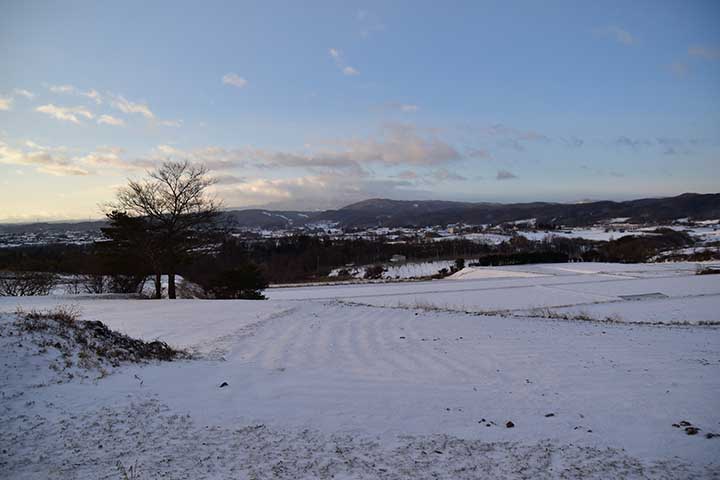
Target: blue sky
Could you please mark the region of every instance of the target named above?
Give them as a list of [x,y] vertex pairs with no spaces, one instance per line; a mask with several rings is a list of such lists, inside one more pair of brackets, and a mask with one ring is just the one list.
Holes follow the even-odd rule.
[[615,199],[719,191],[720,161],[720,3],[712,1],[550,2],[43,2],[1,1],[0,7],[0,221],[100,217],[102,203],[113,199],[114,189],[168,158],[207,162],[219,180],[214,190],[228,207],[263,206],[299,209],[332,208],[370,197],[496,201]]

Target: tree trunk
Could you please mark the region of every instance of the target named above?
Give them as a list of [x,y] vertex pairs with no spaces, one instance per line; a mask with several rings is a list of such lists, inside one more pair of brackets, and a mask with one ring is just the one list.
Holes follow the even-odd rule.
[[162,297],[161,273],[156,273],[155,276],[155,298],[157,299],[161,299]]
[[175,299],[176,297],[175,282],[175,274],[173,273],[168,273],[168,298],[171,299]]

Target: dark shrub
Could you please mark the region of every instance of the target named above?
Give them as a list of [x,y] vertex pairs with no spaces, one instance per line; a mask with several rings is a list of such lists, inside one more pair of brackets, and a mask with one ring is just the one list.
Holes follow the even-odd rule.
[[459,271],[465,268],[465,260],[461,258],[459,258],[455,260],[454,269],[455,272]]
[[364,279],[378,279],[382,278],[382,274],[385,272],[385,268],[381,265],[377,264],[379,265],[374,265],[367,268],[365,272]]
[[146,278],[146,276],[142,274],[130,275],[116,274],[110,276],[108,290],[113,293],[133,294],[138,293],[136,294],[142,293]]
[[200,277],[192,280],[200,285],[208,296],[219,299],[266,299],[261,291],[268,287],[268,283],[261,271],[256,265],[248,263],[237,267],[218,271],[199,276]]

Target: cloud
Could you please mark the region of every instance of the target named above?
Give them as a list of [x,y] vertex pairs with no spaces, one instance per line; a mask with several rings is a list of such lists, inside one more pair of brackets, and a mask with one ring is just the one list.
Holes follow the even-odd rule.
[[240,76],[235,73],[227,73],[222,78],[222,84],[233,86],[239,88],[244,88],[248,83],[246,79]]
[[716,60],[720,59],[720,48],[716,48],[699,46],[691,46],[688,50],[688,55],[701,58],[708,60]]
[[133,163],[122,158],[124,151],[122,148],[116,147],[100,147],[95,151],[82,156],[80,156],[75,159],[78,163],[95,167],[108,168],[106,167],[125,169],[138,168],[142,168],[141,166]]
[[50,85],[48,88],[51,92],[61,94],[67,94],[86,97],[92,100],[97,104],[102,104],[102,98],[101,94],[97,91],[93,89],[86,91],[84,91],[72,85],[67,84],[65,85]]
[[419,178],[420,177],[415,171],[409,170],[404,170],[395,175],[395,178],[406,180],[414,180]]
[[652,142],[644,139],[636,139],[625,136],[620,136],[615,140],[615,144],[622,147],[627,147],[635,150],[642,147],[650,146]]
[[491,136],[509,137],[514,139],[526,141],[537,141],[546,142],[550,141],[550,138],[538,132],[531,130],[523,130],[506,126],[502,124],[496,124],[484,129],[487,134]]
[[497,172],[496,179],[499,180],[509,180],[518,178],[516,175],[506,170],[498,170]]
[[70,85],[52,85],[48,87],[51,92],[56,93],[63,93],[67,94],[76,92],[76,88],[74,86]]
[[453,146],[441,139],[432,131],[419,129],[411,124],[386,124],[378,134],[367,138],[335,139],[326,140],[318,144],[308,153],[298,153],[276,152],[258,150],[248,153],[267,166],[278,167],[333,167],[339,169],[353,169],[359,173],[364,165],[376,164],[388,166],[410,165],[425,166],[444,164],[460,159],[461,155]]
[[280,179],[254,179],[233,185],[217,186],[216,192],[224,201],[225,205],[242,206],[263,206],[267,208],[286,209],[297,209],[300,204],[306,209],[320,209],[337,208],[357,201],[375,197],[384,197],[414,199],[431,196],[429,192],[415,189],[411,183],[403,180],[358,178],[344,175],[308,175],[308,176]]
[[13,99],[9,97],[6,97],[0,96],[0,111],[7,111],[11,110],[12,106]]
[[[438,137],[435,132],[404,124],[390,124],[383,127],[377,134],[364,138],[352,138],[326,139],[297,151],[282,151],[252,147],[230,148],[211,146],[186,150],[172,145],[163,144],[156,147],[141,160],[146,164],[153,165],[169,159],[185,160],[206,164],[211,170],[220,171],[250,167],[261,170],[301,169],[315,176],[333,175],[366,178],[373,176],[372,166],[391,167],[401,166],[426,167],[446,165],[463,157],[454,147]],[[439,171],[435,178],[456,179],[460,178]]]
[[421,174],[414,170],[404,170],[391,177],[392,178],[408,181],[413,181],[417,184],[427,184],[434,185],[440,183],[451,181],[467,181],[468,178],[451,171],[444,167]]
[[333,60],[337,67],[344,75],[349,76],[355,76],[360,74],[359,70],[349,65],[345,62],[343,53],[339,49],[333,48],[329,48],[328,52],[330,56]]
[[160,121],[159,124],[160,126],[177,128],[181,127],[183,123],[182,120],[163,120],[165,121]]
[[585,143],[583,139],[572,136],[573,137],[565,138],[560,138],[563,144],[564,144],[568,147],[572,147],[577,148],[582,147]]
[[471,147],[466,150],[465,155],[470,158],[483,159],[490,159],[493,157],[488,150]]
[[686,155],[692,153],[690,146],[698,146],[706,143],[700,139],[693,139],[685,140],[674,138],[660,137],[656,139],[657,143],[662,149],[662,153],[665,155]]
[[99,117],[97,121],[98,124],[105,124],[115,126],[124,126],[125,124],[124,120],[105,114]]
[[441,168],[432,172],[429,177],[438,182],[447,181],[464,181],[468,180],[467,177],[458,174],[450,171],[445,168]]
[[94,115],[84,107],[80,106],[72,107],[61,107],[51,104],[47,104],[36,108],[36,111],[43,113],[59,120],[71,122],[77,124],[81,124],[79,117],[83,117],[87,119],[93,119]]
[[149,119],[154,118],[154,115],[147,104],[133,102],[128,100],[119,94],[113,98],[110,105],[126,114],[139,114]]
[[27,99],[33,99],[35,96],[35,94],[25,89],[14,88],[13,92],[15,96],[21,96],[26,98]]
[[634,138],[626,136],[620,136],[612,141],[611,145],[618,147],[625,148],[638,152],[646,148],[658,148],[663,154],[668,155],[691,154],[694,147],[701,147],[714,144],[707,139],[701,138],[686,138],[658,137],[653,139],[641,138]]
[[471,134],[474,140],[480,137],[484,137],[495,140],[499,146],[512,149],[519,151],[525,151],[527,143],[548,143],[552,141],[548,136],[533,130],[525,130],[512,127],[501,124],[496,124],[480,128],[469,126],[462,127],[462,130]]
[[39,172],[58,176],[73,175],[89,175],[91,172],[77,165],[71,160],[57,156],[46,149],[37,150],[29,152],[13,148],[5,143],[0,142],[0,163],[7,164],[32,166]]
[[214,175],[213,178],[215,181],[215,185],[235,185],[245,183],[249,181],[247,177],[241,177],[234,175],[224,174],[222,175]]
[[384,109],[392,110],[396,110],[405,113],[415,113],[420,110],[420,106],[413,104],[408,104],[397,102],[388,102],[383,105]]
[[84,96],[85,96],[95,101],[97,105],[102,103],[102,96],[94,89],[89,91],[80,94]]
[[604,37],[611,38],[617,42],[626,45],[632,45],[637,42],[636,38],[629,32],[617,26],[609,26],[595,29],[594,30],[595,33]]
[[211,146],[187,150],[182,149],[166,144],[162,144],[155,147],[149,155],[143,158],[138,160],[138,164],[149,165],[153,165],[158,164],[169,159],[176,160],[186,160],[197,163],[204,163],[210,170],[225,170],[247,166],[248,154],[248,149],[228,149],[216,146]]

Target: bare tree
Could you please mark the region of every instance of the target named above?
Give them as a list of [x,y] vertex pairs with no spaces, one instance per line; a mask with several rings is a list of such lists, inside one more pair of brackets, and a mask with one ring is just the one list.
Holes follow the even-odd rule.
[[[178,267],[192,252],[207,246],[210,241],[209,233],[214,229],[220,206],[218,202],[208,196],[207,190],[215,181],[209,177],[209,171],[204,165],[192,164],[187,161],[177,162],[169,161],[162,164],[158,169],[148,172],[148,178],[141,181],[131,181],[117,193],[117,202],[111,205],[114,215],[121,211],[129,216],[139,218],[144,222],[146,233],[142,238],[143,245],[137,245],[146,255],[151,262],[156,279],[156,295],[160,288],[160,276],[165,272],[168,276],[168,298],[176,298],[175,283],[175,275]],[[113,217],[109,212],[108,216],[112,223]]]
[[42,272],[0,272],[0,296],[22,296],[49,295],[51,291],[57,284],[57,277],[55,274]]

